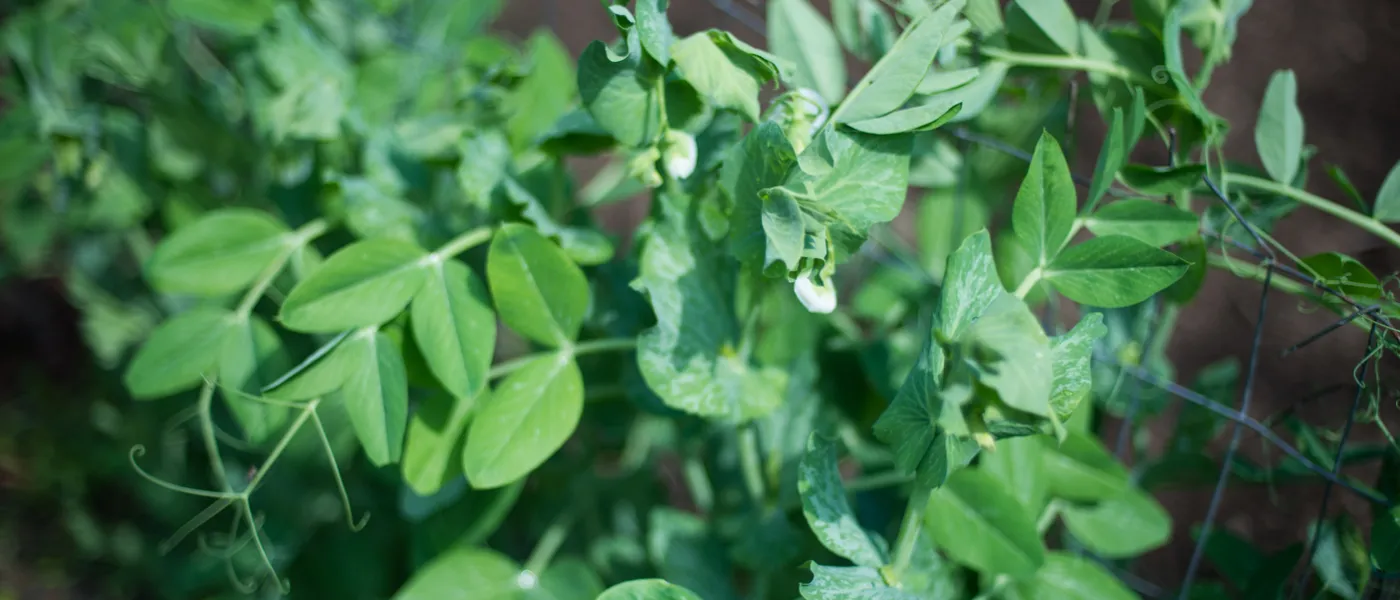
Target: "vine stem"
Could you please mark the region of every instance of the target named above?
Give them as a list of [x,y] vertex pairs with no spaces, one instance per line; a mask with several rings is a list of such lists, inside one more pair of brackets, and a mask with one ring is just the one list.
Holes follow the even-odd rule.
[[524,564],[524,569],[536,575],[543,572],[564,542],[577,516],[576,510],[571,506],[558,515],[551,523],[534,548]]
[[756,504],[763,504],[766,497],[766,486],[761,467],[761,460],[755,426],[751,424],[741,428],[739,432],[740,437],[739,444],[740,457],[744,480],[752,500]]
[[1018,298],[1024,298],[1033,290],[1035,285],[1042,279],[1043,274],[1042,269],[1038,267],[1031,270],[1017,288],[1014,293]]
[[1226,172],[1222,177],[1222,182],[1227,185],[1233,183],[1264,191],[1270,192],[1287,197],[1352,224],[1384,240],[1394,246],[1400,249],[1400,234],[1385,224],[1369,216],[1303,190],[1279,184],[1269,180],[1243,174]]
[[329,223],[323,219],[316,219],[296,230],[292,235],[283,251],[259,276],[243,297],[235,312],[236,317],[245,318],[250,314],[258,299],[262,297],[275,278],[282,270],[295,252],[303,248],[307,243],[325,233],[329,228]]
[[232,491],[217,443],[212,418],[212,401],[215,384],[212,379],[205,381],[197,401],[197,411],[202,439],[210,465],[211,470],[218,483],[219,489],[228,492]]
[[910,564],[915,550],[920,532],[923,514],[932,490],[928,488],[920,487],[914,491],[909,500],[896,541],[896,549],[890,568],[889,577],[893,579],[892,584],[898,583],[899,579]]
[[536,359],[563,351],[568,351],[574,357],[610,351],[623,351],[630,350],[636,347],[637,342],[635,338],[607,338],[603,339],[586,341],[557,351],[542,352],[529,354],[505,361],[494,366],[489,372],[488,377],[493,380],[503,377],[521,368]]
[[1120,65],[1078,56],[1023,53],[992,47],[983,47],[979,49],[983,56],[1015,65],[1052,68],[1101,73],[1123,80],[1154,87],[1161,84],[1145,78]]
[[444,260],[453,257],[489,240],[493,234],[493,229],[489,227],[479,227],[467,231],[455,237],[444,244],[437,250],[433,252],[433,256],[440,260]]

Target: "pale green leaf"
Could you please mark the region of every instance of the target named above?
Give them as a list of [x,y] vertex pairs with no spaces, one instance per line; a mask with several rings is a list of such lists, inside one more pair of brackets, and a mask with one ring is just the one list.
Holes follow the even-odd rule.
[[1064,54],[1073,55],[1080,53],[1078,22],[1069,5],[1063,0],[1016,0],[1016,4],[1035,24]]
[[466,427],[471,414],[480,397],[454,397],[439,394],[431,396],[420,403],[408,425],[401,467],[404,481],[418,496],[429,496],[436,493],[448,482],[462,473],[460,465]]
[[998,296],[1005,291],[998,277],[993,259],[989,234],[983,228],[964,239],[959,247],[948,258],[939,302],[937,328],[945,339],[956,339],[981,316]]
[[1123,114],[1121,108],[1114,107],[1108,133],[1103,142],[1085,201],[1084,214],[1092,213],[1103,196],[1109,189],[1126,159],[1125,138],[1123,134]]
[[380,325],[399,314],[423,285],[426,275],[423,262],[426,253],[412,242],[386,238],[361,241],[350,245],[333,254],[319,267],[292,289],[281,308],[279,319],[288,329],[310,333],[331,333],[355,328]]
[[580,56],[578,68],[578,87],[583,105],[597,125],[625,146],[640,147],[650,144],[660,134],[661,103],[657,93],[656,78],[642,72],[640,55],[631,54],[619,61],[613,61],[605,44],[595,41],[588,46]]
[[1378,220],[1388,223],[1400,222],[1400,162],[1397,162],[1388,173],[1375,199],[1373,215]]
[[838,110],[840,123],[851,123],[882,116],[901,107],[914,93],[927,73],[938,51],[945,43],[945,35],[964,6],[964,0],[952,0],[931,13],[918,19],[909,25],[889,50],[853,90]]
[[683,587],[658,579],[646,579],[623,582],[608,589],[598,596],[597,600],[702,600],[701,597]]
[[997,365],[980,376],[979,383],[996,390],[1001,400],[1011,407],[1033,415],[1048,417],[1053,415],[1049,401],[1052,383],[1051,356],[1049,341],[1035,316],[1024,301],[1012,294],[1001,291],[978,319],[973,322],[962,337],[980,353],[987,352],[994,357]]
[[227,295],[244,289],[295,243],[286,226],[268,214],[251,209],[232,208],[211,211],[192,223],[178,229],[157,246],[145,268],[147,276],[155,288],[165,293],[183,293],[211,296]]
[[1304,119],[1297,105],[1297,80],[1291,69],[1274,72],[1270,80],[1260,107],[1254,133],[1255,146],[1265,169],[1274,180],[1285,185],[1292,185],[1299,171],[1303,151],[1304,135]]
[[859,523],[847,501],[837,465],[836,446],[832,441],[814,432],[808,440],[807,449],[799,468],[798,491],[801,497],[804,516],[819,542],[834,553],[860,566],[878,567],[888,563],[888,558],[882,548]]
[[525,595],[517,583],[520,568],[507,557],[489,549],[466,546],[457,546],[445,552],[417,571],[409,581],[394,594],[394,600],[525,600]]
[[974,67],[944,71],[936,68],[925,76],[916,90],[917,95],[931,95],[961,87],[975,80],[982,70]]
[[[532,35],[527,43],[532,68],[512,91],[511,114],[506,120],[505,129],[514,148],[527,148],[537,140],[568,112],[574,102],[577,78],[573,70],[573,60],[568,50],[554,34],[547,31],[539,31]],[[474,154],[464,153],[463,168],[479,158]]]
[[766,239],[766,248],[764,266],[778,262],[783,263],[788,271],[795,271],[803,254],[805,226],[804,217],[796,200],[787,194],[769,194],[762,197],[761,225]]
[[503,224],[492,239],[487,262],[487,275],[493,298],[502,321],[514,331],[531,340],[553,347],[562,347],[576,339],[589,303],[589,288],[584,274],[559,248],[531,227],[517,224]]
[[952,560],[987,574],[1005,574],[1014,579],[1026,579],[1032,577],[1045,561],[1046,551],[1035,526],[1034,518],[1002,482],[983,472],[973,469],[965,469],[952,475],[945,486],[932,492],[924,516],[924,526],[930,537]]
[[1102,313],[1093,312],[1083,315],[1080,321],[1071,331],[1051,339],[1051,355],[1053,378],[1050,399],[1050,403],[1055,416],[1061,421],[1067,420],[1083,400],[1089,397],[1092,390],[1092,376],[1091,359],[1093,343],[1109,331],[1103,324]]
[[265,386],[263,390],[268,396],[284,400],[305,400],[328,394],[340,388],[358,365],[352,363],[354,351],[344,351],[341,347],[349,345],[345,342],[356,332],[350,331],[337,336],[325,344],[291,371]]
[[234,323],[233,316],[228,310],[213,308],[197,308],[174,316],[155,328],[137,351],[124,375],[124,382],[131,395],[140,399],[151,399],[170,395],[195,386],[202,382],[205,375],[216,376],[214,370],[221,356],[225,336]]
[[470,426],[463,454],[463,465],[469,481],[477,490],[499,487],[526,476],[562,446],[577,426],[583,409],[583,377],[569,352],[558,352],[533,359],[504,379],[480,405]]
[[1019,598],[1026,600],[1135,600],[1139,597],[1131,592],[1114,576],[1092,560],[1064,552],[1047,552],[1044,565],[1035,574],[1033,579],[1018,584]]
[[668,66],[670,61],[670,50],[673,43],[673,34],[671,26],[666,16],[669,0],[639,0],[636,4],[636,29],[641,47],[655,60],[664,67]]
[[1076,212],[1076,193],[1069,169],[1059,143],[1047,132],[1043,132],[1036,146],[1031,163],[1018,191],[1013,205],[1012,224],[1017,236],[1039,266],[1045,266],[1054,259],[1068,239]]
[[357,438],[371,463],[380,466],[397,462],[401,455],[407,422],[408,402],[407,379],[403,359],[398,347],[384,332],[372,328],[363,330],[347,338],[339,352],[345,352],[350,374],[334,397],[344,403]]
[[815,90],[829,106],[840,102],[846,91],[846,77],[845,60],[835,33],[822,14],[806,0],[775,0],[768,3],[768,37],[771,50],[776,55],[794,63],[793,83],[800,87]]
[[603,582],[588,562],[576,557],[566,557],[551,561],[539,578],[538,586],[531,596],[532,600],[596,600],[604,590]]
[[1098,236],[1123,235],[1137,239],[1149,245],[1160,247],[1187,239],[1198,231],[1198,218],[1195,214],[1170,204],[1137,198],[1130,198],[1107,204],[1084,220],[1085,226]]
[[224,400],[250,443],[259,444],[269,439],[281,429],[289,415],[288,408],[250,399],[261,394],[261,389],[289,366],[286,352],[276,332],[266,321],[255,315],[241,319],[231,318],[224,337],[219,365],[219,384],[226,389]]
[[1130,487],[1127,471],[1103,446],[1096,438],[1080,433],[1070,433],[1063,441],[1057,444],[1053,440],[1043,439],[1044,451],[1043,459],[1050,482],[1049,491],[1052,496],[1075,501],[1092,502],[1114,498]]
[[1157,501],[1149,495],[1135,488],[1130,488],[1093,506],[1067,505],[1060,511],[1069,532],[1089,550],[1102,557],[1112,559],[1134,557],[1167,543],[1171,533],[1171,518]]
[[937,96],[925,104],[895,111],[880,117],[847,123],[852,129],[876,135],[888,135],[909,132],[933,130],[947,123],[957,116],[962,105],[957,99],[946,96]]
[[426,283],[411,302],[410,315],[414,340],[432,372],[448,391],[456,397],[471,397],[484,387],[493,355],[496,333],[495,317],[482,282],[469,268],[456,260],[434,261],[427,269]]
[[1107,308],[1123,307],[1139,303],[1178,280],[1186,271],[1188,265],[1179,257],[1130,237],[1114,235],[1094,238],[1064,250],[1042,274],[1059,292],[1078,303]]
[[995,450],[982,455],[977,468],[1001,482],[1023,506],[1027,514],[1038,514],[1046,504],[1048,493],[1048,479],[1042,459],[1043,447],[1037,437],[1025,436],[997,441]]
[[831,10],[834,27],[843,46],[853,54],[864,60],[873,61],[885,54],[895,42],[898,32],[893,21],[878,0],[831,0]]
[[758,94],[761,86],[778,75],[777,66],[764,57],[754,54],[727,32],[710,30],[697,33],[676,42],[672,48],[672,57],[681,76],[715,107],[737,111],[752,121],[758,121],[760,116]]
[[922,596],[889,585],[877,568],[860,566],[850,567],[829,567],[810,562],[809,567],[813,574],[812,581],[799,585],[799,592],[804,600],[923,600]]

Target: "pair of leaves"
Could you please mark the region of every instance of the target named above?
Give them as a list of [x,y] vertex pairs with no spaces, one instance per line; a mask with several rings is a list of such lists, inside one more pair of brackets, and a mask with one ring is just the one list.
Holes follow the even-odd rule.
[[960,100],[936,99],[925,105],[908,108],[901,108],[915,93],[926,76],[938,52],[949,40],[945,39],[954,21],[965,5],[965,0],[953,0],[914,20],[904,31],[885,55],[852,90],[838,110],[838,121],[860,131],[875,134],[892,134],[932,128],[952,118],[960,105]]

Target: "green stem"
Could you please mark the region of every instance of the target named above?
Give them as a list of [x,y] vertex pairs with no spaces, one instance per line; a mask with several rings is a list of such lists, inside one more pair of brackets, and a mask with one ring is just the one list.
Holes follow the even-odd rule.
[[432,254],[439,259],[445,259],[453,257],[489,240],[494,233],[491,227],[479,227],[463,233],[450,240]]
[[983,47],[979,50],[986,57],[1006,62],[1013,65],[1052,68],[1101,73],[1126,81],[1150,87],[1159,87],[1158,83],[1142,76],[1121,65],[1078,56],[1038,54],[1017,52],[995,47]]
[[283,435],[267,458],[259,468],[240,495],[246,500],[255,490],[259,484],[282,454],[300,429],[314,413],[320,402],[320,397],[308,402],[294,421]]
[[1026,277],[1014,292],[1017,297],[1023,298],[1031,292],[1036,284],[1042,279],[1042,270],[1038,267],[1028,273]]
[[913,476],[895,471],[890,471],[884,473],[859,477],[846,482],[843,487],[848,494],[904,484],[913,481]]
[[275,278],[282,270],[293,255],[312,240],[327,232],[330,223],[323,219],[316,219],[299,228],[293,233],[290,241],[273,262],[268,265],[245,294],[235,311],[235,315],[241,318],[245,318],[250,314],[258,299],[262,297]]
[[569,351],[573,357],[609,351],[623,351],[630,350],[636,347],[636,338],[606,338],[605,339],[585,341],[566,349],[528,354],[505,361],[494,366],[489,372],[489,379],[494,380],[509,374],[519,369],[536,359],[546,356],[553,355],[561,351]]
[[887,577],[888,583],[893,585],[898,583],[902,575],[911,563],[919,535],[924,512],[932,489],[920,488],[915,490],[909,499],[896,541],[895,553]]
[[212,472],[217,481],[220,489],[226,492],[232,492],[218,446],[212,420],[212,398],[215,385],[213,380],[206,380],[197,401],[197,412],[199,416],[201,434]]
[[751,424],[742,427],[739,432],[740,438],[739,450],[742,469],[745,482],[752,501],[758,505],[763,505],[766,498],[766,486],[761,468],[761,459],[757,440],[756,427]]
[[524,569],[538,575],[544,571],[565,540],[577,516],[577,512],[571,506],[558,515],[549,526],[534,548],[524,564]]
[[1226,172],[1222,177],[1222,186],[1234,183],[1284,196],[1343,220],[1379,237],[1394,246],[1400,249],[1400,235],[1385,224],[1369,216],[1302,190],[1257,177],[1235,173]]
[[1046,507],[1039,517],[1036,526],[1037,532],[1041,535],[1045,534],[1058,516],[1062,508],[1062,503],[1058,500],[1053,500],[1048,503]]

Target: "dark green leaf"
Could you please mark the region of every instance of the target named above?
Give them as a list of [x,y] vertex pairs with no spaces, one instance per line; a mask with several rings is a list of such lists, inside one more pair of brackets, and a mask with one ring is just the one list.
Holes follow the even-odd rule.
[[1190,189],[1201,181],[1206,172],[1205,164],[1188,164],[1175,167],[1154,167],[1137,164],[1130,164],[1123,167],[1119,175],[1127,186],[1145,195],[1154,196],[1162,196]]
[[603,583],[599,576],[587,562],[579,558],[567,557],[552,561],[540,576],[534,597],[539,595],[539,600],[595,600],[604,592]]
[[1072,246],[1055,258],[1043,275],[1058,291],[1078,303],[1109,308],[1127,306],[1141,302],[1175,282],[1186,272],[1187,264],[1177,256],[1126,236],[1103,236]]
[[605,44],[595,41],[588,46],[580,56],[578,70],[578,87],[583,105],[598,127],[610,134],[621,144],[631,147],[643,147],[654,141],[660,133],[661,103],[658,97],[655,76],[642,70],[641,56],[633,53],[618,61],[613,61]]
[[925,344],[919,358],[890,405],[874,424],[875,437],[892,448],[896,467],[902,472],[914,475],[918,486],[940,487],[953,472],[964,466],[976,456],[979,447],[974,441],[948,434],[940,425],[946,414],[962,418],[958,401],[946,397],[940,385],[944,362],[943,352],[937,343],[930,338]]
[[1378,568],[1390,573],[1400,571],[1400,507],[1376,516],[1371,529],[1371,558],[1374,565]]
[[426,277],[423,260],[427,253],[410,242],[387,238],[362,241],[346,247],[332,255],[307,278],[294,287],[281,307],[279,318],[288,329],[310,333],[332,333],[355,328],[379,325],[399,314],[423,285]]
[[766,244],[760,216],[764,202],[759,191],[780,184],[798,158],[780,125],[772,121],[763,121],[727,153],[720,175],[720,185],[734,203],[730,216],[729,250],[743,263],[760,265],[764,261]]
[[1121,108],[1114,108],[1110,127],[1102,145],[1085,202],[1083,213],[1092,214],[1096,206],[1111,186],[1118,172],[1123,166],[1126,157],[1125,138],[1123,134],[1123,116]]
[[493,298],[502,321],[513,330],[530,340],[553,347],[564,347],[576,339],[589,303],[589,288],[583,273],[559,248],[531,227],[517,224],[503,224],[491,242],[487,263],[487,276]]
[[682,77],[717,108],[735,110],[752,121],[758,121],[760,116],[758,94],[762,84],[778,77],[778,67],[770,58],[757,54],[726,32],[710,30],[700,32],[676,42],[672,49],[672,57]]
[[1381,284],[1374,274],[1357,260],[1344,254],[1333,252],[1325,252],[1301,259],[1301,265],[1320,282],[1346,295],[1363,302],[1377,301],[1382,295]]
[[1160,247],[1189,238],[1198,231],[1198,217],[1194,214],[1171,205],[1146,199],[1130,198],[1108,204],[1084,220],[1086,227],[1098,236],[1122,235],[1134,238],[1152,246]]
[[453,397],[446,395],[434,395],[420,403],[408,425],[402,463],[402,474],[405,482],[417,495],[428,496],[437,493],[447,482],[463,473],[460,464],[467,423],[479,397]]
[[273,16],[275,4],[274,0],[249,0],[245,2],[227,2],[223,0],[169,0],[167,7],[173,15],[181,19],[187,19],[197,24],[221,30],[236,35],[251,35],[258,32]]
[[738,596],[729,585],[730,566],[720,541],[712,535],[703,519],[692,514],[668,507],[659,507],[651,510],[648,519],[647,549],[658,573],[667,580],[695,591],[695,595],[706,600],[737,600]]
[[582,376],[570,353],[562,351],[533,359],[504,379],[490,395],[483,399],[471,423],[462,457],[466,474],[473,487],[480,489],[500,487],[526,476],[557,451],[573,433],[578,424],[583,408],[583,387]]

